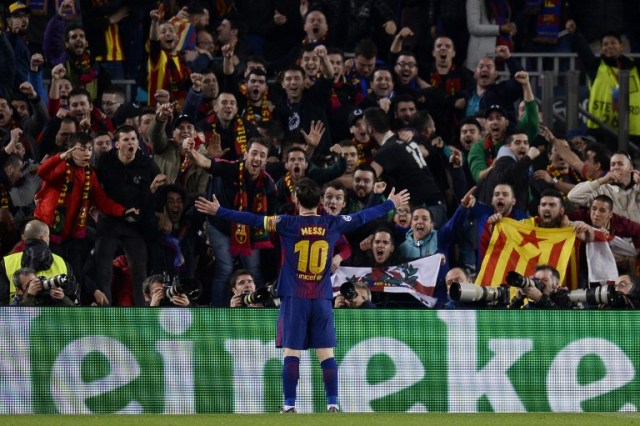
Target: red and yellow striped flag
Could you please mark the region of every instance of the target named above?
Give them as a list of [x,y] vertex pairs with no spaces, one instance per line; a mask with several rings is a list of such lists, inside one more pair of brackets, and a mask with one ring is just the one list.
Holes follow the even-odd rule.
[[[541,228],[508,218],[504,218],[494,226],[491,239],[485,255],[482,261],[480,272],[476,280],[477,284],[488,286],[496,286],[505,282],[506,272],[515,271],[524,276],[530,276],[534,274],[536,265],[546,264],[554,266],[560,272],[560,282],[564,284],[567,273],[572,281],[577,275],[577,261],[570,262],[571,257],[575,258],[574,248],[576,240],[576,235],[573,227],[559,228]],[[573,281],[568,287],[576,287]]]

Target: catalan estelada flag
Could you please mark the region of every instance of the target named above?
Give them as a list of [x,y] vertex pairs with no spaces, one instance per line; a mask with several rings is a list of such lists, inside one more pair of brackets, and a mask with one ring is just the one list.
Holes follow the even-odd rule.
[[[536,227],[528,223],[519,222],[509,218],[504,218],[494,226],[490,243],[484,256],[479,274],[476,280],[477,284],[488,286],[497,286],[505,282],[506,274],[510,271],[515,271],[524,276],[530,276],[534,274],[536,265],[546,264],[554,266],[560,272],[560,281],[572,289],[576,287],[576,282],[572,282],[577,276],[577,262],[569,260],[575,256],[576,235],[573,227],[559,228],[544,228]],[[571,278],[572,283],[564,282],[568,274]]]

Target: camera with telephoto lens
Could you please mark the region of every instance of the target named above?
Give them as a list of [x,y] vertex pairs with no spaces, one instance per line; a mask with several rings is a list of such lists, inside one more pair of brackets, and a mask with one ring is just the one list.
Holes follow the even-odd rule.
[[168,274],[164,273],[164,289],[166,297],[170,300],[174,297],[180,295],[185,295],[191,300],[196,300],[202,294],[202,285],[198,279],[191,277],[184,277],[174,276],[172,279]]
[[508,305],[510,296],[508,287],[504,285],[501,285],[497,287],[483,286],[455,282],[451,284],[449,291],[449,295],[451,299],[457,302],[471,303],[478,302],[493,303],[498,306],[504,306]]
[[526,277],[514,271],[509,271],[506,278],[506,283],[510,286],[525,289],[530,287],[534,287],[543,292],[545,289],[544,283],[539,279],[534,277]]
[[627,308],[627,296],[623,293],[616,291],[614,285],[603,285],[591,288],[574,290],[568,293],[568,297],[572,302],[586,304],[593,306],[603,305],[604,306],[609,306],[613,308]]
[[69,283],[69,277],[65,274],[61,274],[50,278],[47,278],[43,276],[39,277],[44,292],[45,291],[50,291],[51,289],[60,288],[66,289]]
[[240,299],[243,306],[246,306],[260,304],[264,304],[268,301],[276,297],[277,282],[272,282],[257,290],[253,292],[243,292]]

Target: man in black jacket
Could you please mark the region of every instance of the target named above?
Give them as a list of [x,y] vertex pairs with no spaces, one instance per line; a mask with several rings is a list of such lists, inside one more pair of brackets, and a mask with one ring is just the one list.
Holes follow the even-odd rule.
[[139,149],[139,141],[136,129],[128,125],[122,125],[115,132],[116,148],[101,156],[98,162],[98,178],[108,196],[128,208],[134,208],[139,214],[130,214],[120,218],[101,215],[97,225],[97,238],[95,250],[97,287],[107,296],[97,302],[102,305],[109,305],[112,301],[111,297],[112,263],[117,247],[122,243],[132,275],[134,299],[136,306],[144,306],[142,285],[147,273],[147,254],[145,238],[145,230],[157,229],[151,195],[161,184],[166,183],[166,176],[160,174],[158,167],[152,159],[143,155]]

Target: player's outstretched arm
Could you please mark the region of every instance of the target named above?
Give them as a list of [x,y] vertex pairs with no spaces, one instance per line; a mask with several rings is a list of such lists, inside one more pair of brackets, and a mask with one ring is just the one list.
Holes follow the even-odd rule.
[[348,233],[366,223],[376,219],[382,216],[391,210],[403,204],[407,204],[410,199],[409,193],[406,189],[395,194],[395,188],[392,188],[387,201],[381,204],[361,210],[353,214],[346,216],[340,216],[344,218],[348,217],[349,219],[340,224],[340,229],[342,233]]
[[228,209],[221,207],[219,202],[214,194],[211,201],[210,201],[203,197],[199,197],[195,202],[196,209],[201,213],[214,216],[217,216],[223,219],[261,228],[265,227],[265,216],[261,215],[257,215],[249,212],[239,211]]
[[397,193],[395,193],[395,187],[393,187],[390,192],[388,199],[391,200],[396,208],[401,205],[406,204],[408,204],[410,199],[410,194],[407,189],[405,189]]

